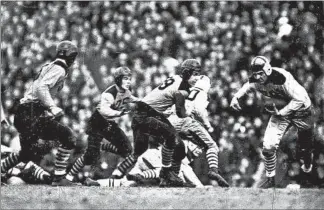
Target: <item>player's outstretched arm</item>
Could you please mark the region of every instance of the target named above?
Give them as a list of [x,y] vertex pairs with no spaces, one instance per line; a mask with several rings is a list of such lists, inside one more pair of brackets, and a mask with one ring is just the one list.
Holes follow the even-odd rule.
[[254,84],[252,84],[248,82],[246,82],[242,87],[242,88],[238,90],[238,91],[234,96],[231,101],[230,106],[233,109],[237,111],[240,111],[242,109],[239,103],[239,99],[248,93],[255,88]]

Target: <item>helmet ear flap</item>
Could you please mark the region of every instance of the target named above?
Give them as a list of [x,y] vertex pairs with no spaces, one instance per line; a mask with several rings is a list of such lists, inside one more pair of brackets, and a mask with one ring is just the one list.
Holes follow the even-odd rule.
[[266,62],[263,68],[263,70],[268,77],[272,72],[272,69],[270,63],[268,62]]

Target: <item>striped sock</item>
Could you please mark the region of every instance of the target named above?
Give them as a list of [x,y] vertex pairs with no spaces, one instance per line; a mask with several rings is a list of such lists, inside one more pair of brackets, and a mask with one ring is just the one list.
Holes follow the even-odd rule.
[[207,150],[206,155],[207,161],[210,169],[211,168],[218,168],[218,157],[217,150],[215,148],[211,148]]
[[15,153],[11,153],[9,156],[2,160],[1,161],[1,173],[5,173],[11,168],[15,166],[20,162],[19,159],[19,154]]
[[83,168],[85,166],[84,161],[84,155],[81,156],[76,160],[71,169],[68,173],[66,177],[68,180],[73,181],[73,179]]
[[42,168],[36,164],[33,164],[33,165],[35,168],[34,177],[38,179],[39,180],[44,181],[45,179],[43,178],[51,176],[50,175],[49,173]]
[[174,150],[175,149],[170,149],[166,147],[168,146],[164,145],[163,144],[162,151],[162,166],[165,167],[170,167],[171,165],[172,158]]
[[265,164],[266,174],[267,177],[273,177],[275,175],[276,163],[277,158],[276,157],[276,153],[272,154],[274,155],[266,156],[264,156],[265,160]]
[[136,162],[136,160],[133,155],[130,155],[124,159],[119,165],[117,168],[122,174],[125,174],[129,168],[130,170],[131,166],[132,168]]
[[158,174],[159,170],[157,169],[150,169],[143,171],[142,174],[145,179],[152,179],[159,178],[159,172]]
[[111,153],[119,154],[118,152],[118,148],[111,143],[109,142],[105,143],[102,143],[101,146],[101,150],[108,152],[113,152]]
[[70,154],[71,150],[64,149],[61,147],[59,147],[56,155],[55,162],[55,166],[54,175],[64,175],[66,173],[66,169],[68,162],[67,162],[70,156]]
[[172,160],[171,170],[172,169],[178,176],[180,171],[181,165],[181,161],[179,162]]

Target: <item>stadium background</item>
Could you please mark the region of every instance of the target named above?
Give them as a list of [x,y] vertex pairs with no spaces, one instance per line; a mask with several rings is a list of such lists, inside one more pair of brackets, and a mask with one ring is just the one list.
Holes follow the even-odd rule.
[[[10,122],[13,123],[13,114],[19,100],[42,64],[53,59],[55,54],[55,45],[62,39],[74,40],[80,48],[80,54],[68,80],[57,103],[63,108],[66,114],[62,121],[74,130],[78,138],[77,156],[86,146],[85,124],[100,99],[100,93],[113,82],[112,71],[120,65],[128,65],[134,71],[133,90],[135,95],[143,97],[169,75],[175,73],[177,64],[187,58],[195,58],[201,61],[204,73],[212,79],[211,99],[209,107],[210,119],[215,129],[213,136],[220,148],[220,169],[232,186],[251,186],[254,182],[253,178],[261,160],[260,155],[261,139],[269,117],[263,110],[261,95],[251,94],[244,99],[245,112],[235,113],[228,107],[233,95],[248,78],[248,66],[252,57],[259,54],[269,57],[273,66],[283,67],[292,73],[308,92],[316,108],[316,126],[315,167],[312,176],[312,184],[319,186],[324,181],[324,64],[323,60],[324,42],[324,13],[323,2],[94,2],[11,2],[1,1],[1,100]],[[280,179],[277,184],[283,188],[288,182],[302,180],[299,172],[300,166],[296,156],[295,142],[296,138],[295,130],[291,129],[281,142],[278,161],[278,170]],[[18,137],[14,126],[1,130],[1,143],[16,148],[15,143]],[[207,165],[203,157],[194,162],[194,168],[203,182],[208,183],[206,175]],[[98,164],[99,169],[102,162],[108,162],[108,169],[100,171],[108,175],[117,162],[118,156],[103,154]],[[118,120],[120,125],[132,140],[129,115]],[[53,155],[48,153],[40,163],[50,170],[52,166]]]

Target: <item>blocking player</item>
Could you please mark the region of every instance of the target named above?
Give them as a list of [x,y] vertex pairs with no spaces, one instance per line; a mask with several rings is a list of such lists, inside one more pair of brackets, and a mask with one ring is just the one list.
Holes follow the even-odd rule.
[[311,101],[306,91],[294,78],[290,73],[283,69],[271,66],[268,59],[262,56],[256,56],[251,63],[251,67],[252,75],[239,91],[234,96],[230,105],[233,109],[238,111],[242,109],[238,100],[244,95],[253,90],[255,90],[266,96],[277,99],[281,99],[288,102],[282,109],[278,109],[274,103],[272,109],[267,108],[271,115],[269,122],[264,135],[262,153],[264,157],[265,161],[266,174],[267,178],[265,182],[260,185],[261,188],[270,188],[275,186],[276,152],[281,139],[290,126],[295,126],[298,130],[298,143],[300,148],[301,160],[303,164],[301,167],[305,173],[310,173],[312,169],[314,133],[313,134],[314,124],[314,119]]
[[19,133],[20,137],[21,151],[18,153],[12,153],[1,162],[1,172],[5,172],[16,165],[21,162],[28,162],[31,158],[31,144],[35,143],[38,139],[49,140],[59,140],[61,144],[56,155],[54,177],[52,185],[66,185],[70,184],[63,178],[66,172],[67,162],[71,151],[75,145],[75,138],[71,129],[68,127],[60,123],[57,119],[63,115],[63,110],[56,105],[53,99],[63,87],[65,79],[66,79],[69,72],[69,69],[74,62],[78,54],[78,50],[75,44],[70,41],[65,40],[58,44],[56,50],[56,59],[52,62],[46,64],[42,66],[40,71],[27,91],[22,99],[20,100],[14,120],[14,124]]
[[118,118],[130,112],[125,106],[125,104],[139,100],[137,97],[133,96],[130,90],[131,78],[132,74],[130,68],[122,66],[116,69],[114,73],[115,84],[109,87],[102,93],[100,102],[95,111],[89,120],[86,131],[88,135],[88,146],[85,154],[78,158],[67,175],[68,180],[72,181],[73,179],[85,165],[89,165],[94,166],[99,155],[103,138],[107,139],[111,143],[102,148],[103,150],[115,153],[125,158],[125,160],[117,168],[120,173],[124,174],[127,168],[135,163],[135,161],[132,155],[133,149],[130,141],[122,130],[115,121]]
[[208,116],[207,107],[209,103],[208,100],[208,92],[211,86],[210,79],[206,76],[202,75],[195,85],[191,90],[186,100],[185,104],[188,117],[184,118],[179,118],[176,114],[172,113],[168,119],[178,132],[189,133],[196,136],[195,140],[197,139],[207,148],[206,155],[207,161],[209,166],[208,177],[213,180],[216,180],[221,187],[229,187],[229,185],[225,179],[219,174],[218,167],[218,157],[219,149],[216,143],[209,134],[208,130],[212,132],[213,129],[209,121]]
[[[134,159],[136,159],[148,149],[148,139],[146,135],[154,136],[156,140],[160,140],[163,145],[162,148],[162,168],[160,174],[160,187],[175,186],[184,187],[185,185],[183,181],[178,177],[177,172],[182,159],[185,157],[185,150],[184,145],[174,128],[164,115],[163,112],[174,104],[176,105],[176,112],[179,117],[185,117],[186,110],[184,106],[185,98],[189,93],[189,88],[195,84],[199,77],[201,69],[200,63],[194,59],[187,59],[180,65],[181,71],[181,75],[175,75],[170,77],[160,85],[144,97],[141,101],[136,103],[132,124],[135,148],[134,149]],[[177,162],[177,165],[173,165],[172,162]]]

